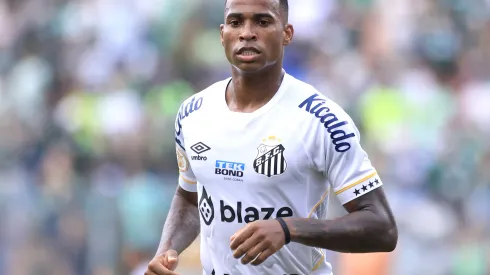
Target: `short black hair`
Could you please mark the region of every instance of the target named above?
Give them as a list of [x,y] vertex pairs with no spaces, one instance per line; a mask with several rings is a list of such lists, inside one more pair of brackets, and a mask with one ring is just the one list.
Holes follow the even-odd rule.
[[[282,9],[285,15],[285,19],[284,17],[286,23],[288,22],[289,8],[288,0],[279,0],[279,5],[281,10]],[[228,0],[225,0],[225,9],[228,1]]]
[[287,22],[288,22],[289,7],[288,0],[280,0],[280,8],[284,11],[285,15],[286,18],[284,18],[286,23]]

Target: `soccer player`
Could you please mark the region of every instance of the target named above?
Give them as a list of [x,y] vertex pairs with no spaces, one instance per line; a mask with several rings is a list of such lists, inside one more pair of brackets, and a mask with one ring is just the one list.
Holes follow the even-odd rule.
[[[359,132],[350,117],[336,104],[322,95],[313,87],[288,75],[282,67],[284,48],[293,40],[294,28],[288,21],[288,0],[228,0],[225,4],[225,22],[221,26],[221,41],[227,58],[231,65],[231,77],[216,83],[185,101],[180,108],[175,125],[177,159],[180,172],[179,185],[173,200],[156,256],[149,264],[146,275],[174,275],[179,255],[201,234],[201,261],[204,275],[268,274],[274,275],[293,274],[332,274],[332,268],[325,257],[324,249],[349,253],[386,252],[394,250],[397,242],[397,228],[382,187],[382,181],[360,144]],[[329,191],[335,193],[349,214],[334,220],[325,219]]]

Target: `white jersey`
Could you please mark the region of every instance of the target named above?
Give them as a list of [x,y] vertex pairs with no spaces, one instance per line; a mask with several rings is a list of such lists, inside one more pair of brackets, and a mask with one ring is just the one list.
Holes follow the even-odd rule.
[[319,93],[315,88],[286,74],[278,91],[268,103],[253,113],[230,112],[225,100],[225,91],[231,79],[218,82],[182,103],[176,122],[176,145],[180,175],[179,184],[185,190],[198,193],[198,206],[201,218],[201,261],[205,275],[244,274],[248,275],[263,274],[279,275],[288,274],[313,274],[330,275],[333,271],[323,250],[292,242],[285,246],[259,266],[245,265],[233,257],[230,247],[230,237],[247,223],[260,219],[273,219],[279,217],[296,217],[318,219],[326,219],[329,192],[334,192],[344,204],[381,186],[381,181],[364,150],[360,146],[359,133],[350,117],[336,104]]

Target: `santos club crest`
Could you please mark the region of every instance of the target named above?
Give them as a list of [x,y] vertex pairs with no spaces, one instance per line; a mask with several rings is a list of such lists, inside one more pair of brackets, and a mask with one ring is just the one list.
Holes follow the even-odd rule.
[[286,171],[287,163],[284,154],[285,148],[280,142],[281,140],[273,136],[270,137],[261,141],[265,142],[258,147],[258,154],[254,161],[253,167],[256,172],[265,176],[270,177],[282,174]]

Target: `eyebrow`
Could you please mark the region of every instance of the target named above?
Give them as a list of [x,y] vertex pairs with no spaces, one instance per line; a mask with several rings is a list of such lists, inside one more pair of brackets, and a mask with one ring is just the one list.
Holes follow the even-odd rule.
[[[255,13],[254,15],[253,13],[253,18],[266,18],[275,19],[274,16],[269,13]],[[225,17],[228,18],[243,18],[244,16],[244,14],[242,13],[230,13]]]

